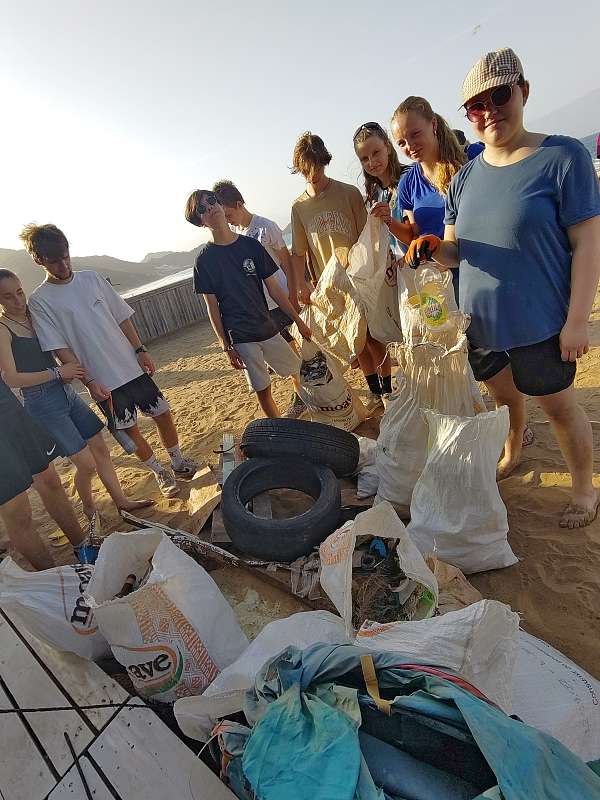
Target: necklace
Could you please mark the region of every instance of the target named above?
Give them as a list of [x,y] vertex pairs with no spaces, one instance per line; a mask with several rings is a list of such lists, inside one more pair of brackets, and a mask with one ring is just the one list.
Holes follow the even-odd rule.
[[30,332],[32,332],[32,328],[31,324],[28,319],[26,323],[24,323],[19,321],[5,314],[4,313],[3,317],[24,328]]

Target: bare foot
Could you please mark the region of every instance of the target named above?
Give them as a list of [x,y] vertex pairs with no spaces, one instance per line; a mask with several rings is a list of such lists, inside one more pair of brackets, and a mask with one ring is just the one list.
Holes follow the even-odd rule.
[[596,491],[591,495],[573,496],[570,502],[565,509],[559,523],[561,528],[575,529],[585,527],[592,523],[596,518],[600,504],[600,498]]
[[519,465],[522,461],[520,450],[517,456],[509,457],[505,454],[498,464],[496,472],[496,477],[497,481],[501,481],[509,477]]
[[127,501],[123,503],[120,503],[117,507],[119,511],[126,511],[130,512],[155,505],[155,501],[151,499],[137,500],[131,500],[127,499]]

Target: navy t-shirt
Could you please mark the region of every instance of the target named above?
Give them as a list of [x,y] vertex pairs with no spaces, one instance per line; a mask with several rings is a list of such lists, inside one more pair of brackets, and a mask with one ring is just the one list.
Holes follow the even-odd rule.
[[194,287],[196,293],[216,295],[225,330],[229,333],[232,343],[259,342],[274,337],[278,332],[269,312],[263,289],[263,281],[277,271],[278,267],[262,245],[255,239],[240,234],[232,244],[218,245],[211,242],[204,245],[197,254],[194,271]]
[[517,163],[500,167],[492,166],[485,161],[485,153],[464,166],[452,180],[447,197],[446,223],[455,227],[460,263],[460,307],[472,317],[467,334],[472,344],[496,351],[539,343],[559,333],[565,323],[569,305],[572,255],[567,228],[600,214],[600,194],[599,183],[588,152],[578,140],[569,137],[553,135],[545,138],[537,150]]

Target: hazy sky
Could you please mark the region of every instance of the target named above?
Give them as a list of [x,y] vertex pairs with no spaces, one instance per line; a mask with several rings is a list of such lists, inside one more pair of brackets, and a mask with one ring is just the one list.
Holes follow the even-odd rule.
[[0,84],[3,194],[0,200],[0,247],[19,248],[18,232],[25,221],[54,222],[66,231],[74,255],[106,254],[137,261],[149,251],[189,249],[205,237],[182,217],[187,193],[225,176],[237,181],[250,209],[287,225],[291,203],[303,188],[302,179],[289,173],[294,141],[307,128],[322,135],[333,156],[331,176],[358,183],[359,169],[352,148],[351,135],[360,123],[374,119],[386,125],[396,105],[409,94],[422,94],[454,125],[468,131],[468,123],[456,110],[462,78],[474,61],[487,50],[511,45],[521,57],[533,88],[528,114],[533,121],[598,87],[598,20],[596,3],[582,0],[554,3],[544,0],[384,2],[328,0],[230,2],[109,0],[0,0]]

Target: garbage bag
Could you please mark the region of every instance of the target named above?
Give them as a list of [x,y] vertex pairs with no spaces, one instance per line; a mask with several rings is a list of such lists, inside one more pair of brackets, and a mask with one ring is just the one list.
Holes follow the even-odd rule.
[[[191,558],[174,545],[162,531],[149,529],[132,533],[113,533],[104,542],[95,565],[95,572],[87,587],[86,597],[94,612],[101,631],[108,641],[114,656],[125,668],[139,694],[168,704],[181,697],[201,693],[217,676],[220,671],[234,661],[249,644],[230,606],[209,574]],[[125,597],[115,598],[129,573],[141,578],[150,571],[145,584]]]
[[518,561],[507,540],[508,526],[507,512],[499,492],[496,479],[496,466],[508,432],[509,420],[508,408],[504,406],[496,411],[483,413],[471,418],[450,416],[426,410],[422,413],[429,430],[429,450],[425,464],[413,492],[410,510],[411,519],[408,529],[409,535],[422,553],[433,551],[442,560],[459,568],[466,574],[510,566]]

